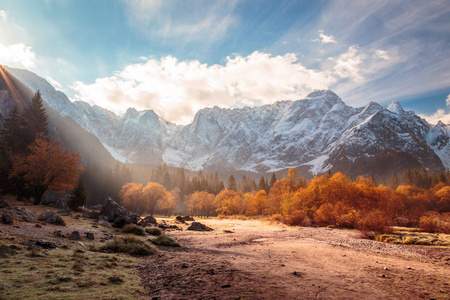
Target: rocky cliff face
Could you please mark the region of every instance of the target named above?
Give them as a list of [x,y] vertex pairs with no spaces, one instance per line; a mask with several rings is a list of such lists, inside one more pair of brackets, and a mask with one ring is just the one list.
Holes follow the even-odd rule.
[[124,162],[156,164],[165,162],[169,165],[195,170],[204,169],[219,169],[223,171],[247,171],[263,173],[301,166],[312,174],[322,173],[333,167],[350,164],[362,157],[370,158],[386,152],[395,153],[407,153],[409,159],[435,170],[450,166],[450,126],[442,123],[432,126],[412,112],[404,111],[399,102],[393,102],[385,109],[374,101],[364,107],[354,108],[346,105],[337,95],[330,91],[317,91],[298,101],[282,101],[269,105],[236,109],[206,108],[199,111],[191,124],[184,126],[175,125],[160,118],[151,110],[138,112],[131,107],[121,118],[105,109],[82,102],[71,103],[64,94],[53,89],[49,83],[27,70],[7,69],[33,90],[40,89],[44,100],[63,115],[71,117],[86,130],[96,135],[113,156]]

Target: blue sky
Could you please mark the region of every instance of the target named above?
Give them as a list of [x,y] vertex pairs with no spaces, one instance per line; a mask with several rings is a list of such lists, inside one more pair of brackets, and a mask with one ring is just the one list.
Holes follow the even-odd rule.
[[74,100],[82,100],[108,108],[119,114],[131,106],[141,109],[153,109],[166,119],[179,123],[188,123],[197,110],[206,106],[237,107],[272,103],[277,100],[300,99],[314,89],[332,89],[349,105],[362,106],[373,100],[384,105],[396,99],[407,109],[412,109],[432,122],[442,119],[446,124],[450,123],[450,1],[338,1],[238,1],[184,1],[40,0],[0,0],[0,64],[29,69],[46,79]]

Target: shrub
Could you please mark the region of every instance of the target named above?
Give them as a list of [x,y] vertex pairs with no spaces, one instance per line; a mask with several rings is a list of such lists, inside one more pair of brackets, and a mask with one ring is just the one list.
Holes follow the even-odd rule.
[[156,227],[146,227],[145,230],[147,233],[153,236],[158,236],[162,234],[160,233],[162,233],[160,229]]
[[283,215],[279,214],[275,214],[270,217],[270,221],[273,222],[284,223],[284,219]]
[[132,234],[136,235],[143,236],[145,233],[144,229],[141,227],[133,224],[129,224],[124,227],[123,227],[122,231],[125,233]]
[[100,248],[100,250],[106,251],[125,253],[132,255],[145,256],[154,254],[157,252],[153,246],[138,238],[130,235],[121,237],[116,237],[114,240],[110,241],[105,245]]
[[294,226],[299,226],[303,225],[303,223],[306,217],[306,213],[304,211],[300,210],[297,210],[285,217],[285,221],[284,221],[287,225]]
[[166,235],[160,235],[155,239],[151,239],[150,241],[154,244],[159,246],[176,247],[180,247],[180,244],[172,238]]
[[450,233],[450,216],[448,215],[440,215],[436,213],[429,213],[429,214],[422,216],[420,219],[419,225],[422,230],[428,232]]
[[390,233],[391,230],[388,227],[388,219],[381,211],[377,210],[373,210],[363,215],[357,222],[357,227],[366,237],[370,238],[374,238],[377,233]]

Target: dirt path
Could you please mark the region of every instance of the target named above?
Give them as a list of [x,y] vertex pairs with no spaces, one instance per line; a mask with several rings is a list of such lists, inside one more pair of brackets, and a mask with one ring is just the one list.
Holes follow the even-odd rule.
[[[213,232],[198,232],[184,231],[171,233],[184,247],[180,249],[168,249],[161,251],[159,256],[146,259],[140,273],[148,293],[144,298],[151,299],[450,299],[450,250],[416,246],[385,244],[359,238],[359,233],[355,231],[321,228],[291,228],[279,225],[269,225],[256,221],[224,220],[206,220],[201,222],[215,228]],[[224,233],[223,229],[231,230],[235,233]]]

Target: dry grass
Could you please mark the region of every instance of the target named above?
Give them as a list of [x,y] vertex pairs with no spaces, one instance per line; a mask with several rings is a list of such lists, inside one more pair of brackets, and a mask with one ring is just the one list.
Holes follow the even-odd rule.
[[145,230],[147,233],[153,236],[158,236],[162,234],[161,229],[160,229],[156,227],[146,227]]
[[400,244],[424,245],[429,246],[437,246],[450,247],[450,235],[448,234],[437,233],[419,232],[415,232],[410,229],[404,230],[406,228],[396,228],[395,233],[389,234],[380,234],[375,237],[375,240],[382,242]]
[[180,244],[172,238],[168,236],[163,234],[164,235],[159,235],[158,237],[149,239],[149,241],[155,245],[159,246],[174,247],[180,247]]
[[142,236],[145,235],[145,231],[144,230],[141,226],[138,226],[134,224],[129,224],[125,226],[124,226],[122,230],[124,233],[138,235],[138,236]]
[[[32,256],[25,246],[18,244],[14,244],[21,248],[16,255],[0,260],[0,284],[6,283],[11,286],[0,292],[0,299],[121,299],[138,298],[144,291],[139,277],[129,270],[140,262],[136,258],[121,254],[115,255],[116,259],[110,268],[105,267],[106,263],[111,258],[110,254],[87,251],[82,253],[72,249],[39,250],[39,256]],[[125,284],[118,285],[110,280],[110,276],[118,276]],[[0,243],[5,243],[4,239]],[[110,274],[112,270],[114,275]]]
[[105,245],[98,250],[105,251],[109,251],[115,253],[126,253],[131,255],[142,256],[146,256],[151,255],[156,253],[155,249],[152,245],[141,239],[137,237],[130,235],[125,235],[127,236],[117,237],[110,241]]

